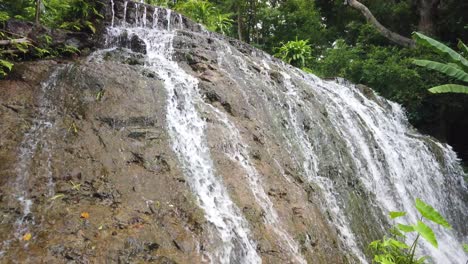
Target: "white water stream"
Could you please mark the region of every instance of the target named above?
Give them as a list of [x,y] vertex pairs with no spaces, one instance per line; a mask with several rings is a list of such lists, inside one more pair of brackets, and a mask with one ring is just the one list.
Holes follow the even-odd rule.
[[[368,98],[354,86],[344,83],[324,81],[260,54],[250,54],[261,58],[251,59],[237,51],[233,51],[226,45],[220,45],[217,50],[221,69],[236,85],[250,90],[242,90],[245,99],[257,95],[265,104],[261,106],[252,106],[258,111],[264,110],[272,114],[273,125],[281,123],[275,119],[284,119],[283,128],[277,129],[285,142],[286,150],[304,173],[304,177],[321,189],[325,210],[330,213],[331,219],[338,232],[343,244],[359,263],[367,263],[356,236],[351,227],[351,217],[346,210],[346,202],[337,188],[334,180],[322,175],[323,152],[328,148],[311,135],[310,129],[329,138],[328,132],[339,135],[353,159],[348,160],[336,152],[337,167],[342,166],[357,168],[355,177],[375,199],[371,206],[379,207],[384,215],[393,210],[403,210],[409,212],[406,221],[415,221],[419,216],[413,205],[415,198],[420,198],[435,207],[450,219],[466,219],[468,210],[461,197],[457,193],[464,188],[461,168],[457,164],[456,156],[450,148],[419,134],[410,128],[401,107],[380,98],[374,99]],[[217,237],[222,243],[210,254],[214,263],[257,263],[261,261],[251,237],[248,224],[232,200],[214,168],[205,133],[206,124],[197,111],[205,104],[200,96],[197,79],[187,73],[172,60],[173,50],[172,44],[177,26],[171,25],[172,15],[170,10],[166,11],[167,28],[159,30],[153,30],[137,26],[146,26],[146,8],[142,18],[137,10],[136,27],[118,27],[109,31],[115,37],[119,37],[125,31],[129,37],[137,36],[146,43],[147,67],[156,73],[164,82],[168,97],[167,106],[167,123],[175,153],[177,154],[189,183],[205,212],[207,220],[215,227]],[[236,127],[223,112],[209,106],[229,133],[226,139],[230,141],[225,150],[227,155],[244,169],[252,191],[258,204],[265,212],[265,222],[272,227],[282,245],[298,263],[304,263],[297,244],[285,230],[272,203],[263,189],[261,177],[248,158],[247,149]],[[430,255],[435,263],[464,263],[466,257],[460,242],[468,239],[458,237],[453,231],[436,228],[441,249],[435,250],[423,241],[421,253]],[[318,109],[304,97],[310,94],[320,102],[328,115],[326,121],[317,120]],[[278,86],[269,74],[272,68],[278,71],[282,81]],[[248,67],[252,64],[262,68],[261,74]],[[314,120],[312,128],[305,128],[305,120]],[[152,28],[157,28],[157,23],[154,19],[159,13],[155,11]],[[453,213],[451,208],[456,208],[460,213]],[[441,158],[434,152],[441,152]]]
[[200,206],[205,212],[205,216],[215,229],[216,243],[210,245],[215,251],[210,253],[213,263],[260,263],[261,259],[256,251],[256,245],[251,239],[248,224],[237,207],[230,198],[228,193],[214,167],[207,144],[205,136],[205,122],[197,112],[197,105],[202,102],[198,89],[198,80],[184,72],[172,58],[173,52],[172,45],[174,34],[171,30],[171,13],[168,9],[167,16],[167,30],[153,30],[140,27],[128,27],[115,28],[109,31],[117,37],[123,32],[127,32],[129,37],[137,36],[145,42],[147,49],[147,62],[146,67],[155,72],[164,82],[167,93],[167,124],[171,138],[173,148],[181,163],[189,184],[198,199]]
[[[23,236],[27,234],[36,235],[31,231],[36,224],[36,218],[33,212],[34,203],[30,193],[30,188],[38,188],[43,182],[37,182],[38,179],[45,182],[45,197],[52,197],[55,193],[55,185],[53,178],[51,165],[52,155],[53,151],[48,133],[55,125],[54,117],[56,114],[56,110],[54,106],[50,101],[49,94],[56,85],[58,80],[58,76],[63,69],[59,67],[52,72],[48,79],[41,84],[41,88],[37,100],[39,110],[28,131],[24,135],[24,137],[19,147],[18,159],[16,163],[16,178],[12,186],[14,193],[14,198],[19,203],[21,210],[21,216],[15,221],[14,225],[13,238],[2,241],[0,248],[0,257],[8,250],[13,240],[23,240]],[[32,171],[33,160],[38,157],[46,162],[44,166],[36,167],[36,171]],[[24,247],[27,247],[27,242]]]

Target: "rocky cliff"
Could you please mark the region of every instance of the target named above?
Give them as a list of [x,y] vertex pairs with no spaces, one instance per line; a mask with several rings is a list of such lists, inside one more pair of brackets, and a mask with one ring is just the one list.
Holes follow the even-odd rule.
[[452,231],[437,230],[441,246],[436,252],[424,244],[421,252],[431,254],[436,263],[463,263],[461,243],[467,237],[467,191],[455,153],[450,148],[410,128],[401,107],[379,97],[366,87],[357,87],[342,80],[326,81],[293,68],[243,43],[206,31],[199,25],[169,10],[121,0],[109,1],[106,11],[106,23],[98,49],[88,57],[72,61],[40,61],[20,64],[8,80],[0,81],[0,147],[0,262],[8,263],[364,263],[370,260],[367,243],[382,236],[389,223],[385,215],[391,210],[409,211],[407,220],[417,219],[412,201],[418,197],[433,205],[443,213],[454,227]]

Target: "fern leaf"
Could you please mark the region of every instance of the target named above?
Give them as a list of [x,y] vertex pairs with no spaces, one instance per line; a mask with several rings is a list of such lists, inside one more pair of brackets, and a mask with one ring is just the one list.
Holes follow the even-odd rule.
[[1,66],[8,69],[10,71],[11,71],[14,65],[14,64],[8,61],[4,60],[1,60],[0,58],[0,66]]

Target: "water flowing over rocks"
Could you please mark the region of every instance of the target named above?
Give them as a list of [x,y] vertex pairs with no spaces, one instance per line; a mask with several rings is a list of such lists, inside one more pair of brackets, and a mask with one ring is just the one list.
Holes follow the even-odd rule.
[[391,221],[385,215],[391,210],[408,210],[407,220],[416,221],[417,213],[413,207],[414,199],[418,197],[440,210],[453,226],[453,230],[436,230],[441,250],[431,250],[430,245],[423,244],[421,254],[431,254],[435,263],[464,263],[466,259],[460,244],[467,241],[467,191],[463,172],[451,148],[417,132],[408,123],[401,107],[378,96],[369,88],[348,83],[343,80],[323,80],[287,65],[244,43],[205,30],[199,25],[172,11],[124,0],[112,0],[107,3],[105,22],[97,50],[88,57],[73,61],[46,61],[21,63],[8,80],[1,81],[0,108],[0,262],[7,263],[371,263],[367,243],[381,237]]

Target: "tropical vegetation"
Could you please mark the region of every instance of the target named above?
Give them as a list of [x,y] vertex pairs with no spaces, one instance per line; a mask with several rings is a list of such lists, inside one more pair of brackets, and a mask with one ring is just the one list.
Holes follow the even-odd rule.
[[[462,55],[456,52],[449,47],[423,34],[417,32],[412,35],[418,44],[426,46],[430,48],[435,52],[439,53],[445,56],[450,62],[444,63],[428,60],[414,60],[413,64],[432,70],[437,71],[453,78],[456,80],[467,83],[468,81],[468,60]],[[457,84],[444,84],[429,89],[430,92],[435,93],[463,93],[468,94],[468,86]],[[466,54],[468,54],[468,47],[460,40],[458,43],[458,47]]]
[[[370,243],[369,247],[374,254],[373,262],[384,264],[419,264],[426,263],[428,256],[417,256],[415,253],[420,239],[424,239],[437,249],[438,243],[436,234],[426,221],[446,229],[451,229],[450,225],[439,212],[429,205],[417,198],[415,202],[415,207],[420,214],[416,223],[408,224],[396,223],[390,230],[390,236],[384,236],[381,240],[377,240]],[[407,215],[407,212],[390,212],[389,215],[391,219],[399,219]],[[411,233],[416,234],[408,245],[407,242]]]

